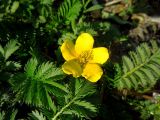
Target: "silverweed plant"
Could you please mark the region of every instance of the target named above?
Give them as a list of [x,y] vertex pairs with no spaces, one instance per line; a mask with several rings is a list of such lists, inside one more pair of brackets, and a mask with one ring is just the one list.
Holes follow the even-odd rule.
[[160,112],[159,92],[160,82],[160,49],[159,45],[160,41],[159,14],[159,1],[139,0],[106,0],[102,1],[98,0],[7,0],[0,0],[0,120],[159,120]]

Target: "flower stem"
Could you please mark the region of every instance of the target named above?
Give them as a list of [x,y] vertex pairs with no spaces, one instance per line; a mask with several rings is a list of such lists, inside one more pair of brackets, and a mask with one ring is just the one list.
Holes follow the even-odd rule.
[[65,109],[69,107],[75,100],[75,98],[73,99],[67,104],[63,107],[62,107],[60,111],[56,113],[56,114],[52,119],[52,120],[56,120],[59,115],[63,113]]

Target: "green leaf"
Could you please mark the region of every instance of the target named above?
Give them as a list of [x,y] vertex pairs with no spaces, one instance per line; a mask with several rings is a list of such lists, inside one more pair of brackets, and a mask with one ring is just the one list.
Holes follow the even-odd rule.
[[17,49],[21,46],[19,46],[17,41],[13,40],[12,40],[8,42],[4,48],[4,55],[6,61]]
[[7,69],[10,70],[16,70],[21,68],[21,64],[17,62],[11,61],[7,61],[6,64]]
[[87,96],[96,92],[95,86],[87,81],[83,79],[76,79],[75,84],[75,95],[77,99],[86,97]]
[[81,2],[79,1],[81,0],[64,0],[64,1],[60,6],[58,9],[58,17],[59,21],[62,21],[63,23],[63,19],[64,20],[66,24],[71,23],[69,22],[75,21],[79,14],[81,10],[82,6]]
[[0,113],[0,120],[4,120],[5,116],[5,112],[3,111],[1,112]]
[[149,70],[154,71],[153,74],[155,74],[157,77],[160,76],[160,72],[158,71],[160,71],[160,67],[157,67],[157,65],[153,63],[149,63],[151,64],[145,66],[147,70],[148,69],[151,69]]
[[15,120],[16,116],[18,112],[18,110],[12,109],[11,110],[4,112],[5,111],[0,112],[0,120]]
[[2,46],[0,44],[0,52],[3,57],[4,55],[4,50]]
[[36,109],[34,112],[33,110],[31,114],[29,114],[32,119],[33,120],[46,120],[46,118],[42,113],[37,111]]
[[19,6],[19,2],[18,1],[14,1],[12,6],[11,7],[11,11],[10,9],[11,13],[11,14],[15,13]]
[[10,120],[15,120],[16,116],[18,112],[18,110],[13,110],[10,117]]
[[137,47],[136,51],[138,56],[141,60],[141,63],[145,62],[147,56],[146,55],[144,51],[143,45],[143,43],[141,47]]
[[125,64],[123,67],[123,72],[125,73],[129,71],[134,68],[134,65],[130,58],[129,58],[125,56],[122,57],[123,63],[124,64]]
[[75,101],[74,104],[85,108],[90,111],[95,112],[97,112],[97,108],[92,104],[90,102],[82,101]]
[[55,104],[54,106],[54,101],[52,100],[50,95],[58,95],[55,93],[59,92],[58,96],[67,92],[67,89],[61,84],[56,81],[55,80],[57,76],[63,78],[63,76],[62,72],[59,71],[59,68],[56,68],[53,64],[52,62],[44,62],[40,64],[36,58],[33,58],[29,60],[25,66],[25,71],[24,73],[20,73],[14,76],[10,81],[13,87],[13,89],[17,94],[17,99],[23,101],[28,104],[31,104],[35,106],[41,106],[53,109],[55,111],[56,111]]
[[146,89],[148,90],[154,86],[156,82],[160,77],[160,72],[159,74],[160,66],[160,49],[155,41],[151,41],[152,48],[147,43],[143,43],[139,46],[137,47],[135,52],[131,52],[129,53],[129,57],[123,56],[122,60],[123,62],[122,68],[123,70],[123,74],[119,76],[118,80],[116,76],[115,80],[116,81],[115,83],[118,89],[120,89],[120,90],[125,88],[128,89],[134,89],[141,92],[145,91]]
[[26,75],[30,77],[33,77],[38,64],[38,62],[36,58],[32,58],[34,59],[30,59],[25,66]]
[[62,85],[56,82],[50,81],[42,81],[43,83],[48,84],[55,87],[60,89],[66,92],[68,91],[65,86]]
[[[42,65],[40,65],[37,69],[35,76],[35,79],[43,79],[44,75],[46,76],[46,74],[52,70],[53,67],[54,68],[53,64],[48,62],[45,63],[42,63]],[[52,71],[52,72],[53,72],[54,71]],[[47,77],[48,77],[49,76],[47,76]]]
[[98,10],[103,8],[104,7],[98,4],[95,5],[85,10],[84,13],[90,12],[93,11]]
[[67,87],[68,89],[68,91],[66,95],[61,97],[56,100],[60,101],[57,103],[61,106],[57,111],[57,113],[55,113],[52,119],[53,120],[57,120],[59,118],[66,119],[65,115],[69,115],[69,119],[73,119],[75,118],[74,115],[79,116],[77,117],[82,118],[84,117],[89,119],[89,116],[95,115],[96,111],[97,113],[97,108],[90,102],[89,101],[85,101],[83,100],[84,98],[87,99],[87,97],[91,97],[95,92],[96,90],[94,85],[90,83],[83,79],[72,79],[70,82],[69,86]]
[[153,52],[156,52],[159,48],[156,42],[157,41],[152,41],[151,43],[153,50],[152,48]]

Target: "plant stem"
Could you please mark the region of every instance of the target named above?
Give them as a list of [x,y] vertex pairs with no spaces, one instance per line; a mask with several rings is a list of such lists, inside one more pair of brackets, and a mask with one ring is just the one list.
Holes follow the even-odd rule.
[[52,120],[56,120],[59,115],[63,113],[64,110],[72,104],[75,100],[75,98],[73,99],[67,104],[63,107],[62,108],[59,112],[55,113],[57,114],[52,118]]

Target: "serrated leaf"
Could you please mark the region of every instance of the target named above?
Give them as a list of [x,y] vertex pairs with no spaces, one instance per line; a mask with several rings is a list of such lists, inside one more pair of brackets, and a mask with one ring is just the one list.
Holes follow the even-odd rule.
[[135,66],[141,64],[140,58],[138,56],[135,52],[129,52],[129,54]]
[[145,76],[140,72],[142,71],[135,71],[134,74],[136,78],[138,83],[142,85],[143,87],[147,85],[148,84],[148,80],[146,83],[146,79]]
[[[53,110],[54,111],[56,111],[54,104],[54,101],[52,100],[50,95],[57,95],[57,96],[63,92],[62,94],[67,92],[67,89],[61,84],[56,81],[53,81],[57,76],[62,77],[64,77],[63,76],[59,70],[59,68],[56,68],[53,64],[52,62],[44,62],[40,64],[36,58],[33,58],[29,60],[25,66],[25,72],[20,75],[16,75],[12,78],[11,83],[13,87],[13,90],[16,91],[19,100],[23,101],[28,104],[32,104],[33,106],[46,107]],[[55,93],[59,92],[59,94],[58,95]]]
[[130,58],[129,58],[125,56],[124,55],[122,59],[123,61],[123,72],[125,73],[129,71],[134,68],[134,65]]
[[[94,85],[89,83],[89,82],[84,81],[82,82],[76,82],[75,91],[75,96],[78,98],[82,98],[91,94],[95,93],[96,91],[95,86]],[[81,79],[79,80],[84,80],[82,79]]]
[[15,70],[21,68],[21,64],[17,62],[11,61],[7,61],[6,64],[7,69],[11,70]]
[[[148,78],[151,82],[152,83],[153,83],[155,78],[154,74],[148,69],[142,68],[141,67],[140,72],[141,70],[144,75],[144,77],[145,75],[147,79]],[[150,83],[149,80],[148,83]]]
[[132,85],[128,79],[127,78],[123,78],[122,80],[127,89],[129,89],[133,86]]
[[65,21],[67,24],[70,23],[70,22],[75,20],[78,16],[81,10],[82,6],[81,2],[78,0],[65,0],[61,5],[58,10],[58,17],[61,22],[61,20],[65,20]]
[[135,52],[130,52],[129,55],[130,55],[129,57],[123,56],[123,60],[122,58],[123,64],[123,74],[118,76],[120,77],[117,80],[117,76],[115,79],[116,81],[115,83],[118,89],[124,89],[122,88],[139,90],[142,92],[142,90],[143,88],[145,92],[146,89],[150,90],[149,89],[154,86],[156,82],[160,77],[160,72],[159,74],[160,66],[160,49],[154,41],[151,41],[152,47],[148,47],[150,46],[146,43],[142,43],[141,45],[136,48]]
[[132,83],[132,85],[136,90],[138,87],[137,81],[135,77],[135,76],[132,75],[130,76],[129,77]]
[[51,85],[54,87],[56,87],[66,92],[69,90],[65,89],[67,88],[62,85],[56,82],[50,81],[43,81],[43,83]]
[[[84,117],[89,119],[89,116],[91,116],[95,115],[96,110],[97,110],[96,106],[95,106],[88,101],[84,101],[84,96],[85,98],[90,97],[95,93],[95,86],[92,84],[82,79],[78,79],[72,79],[70,82],[69,86],[66,87],[69,88],[68,92],[69,93],[64,96],[59,97],[58,100],[59,101],[61,101],[57,103],[60,104],[62,106],[54,115],[52,119],[52,120],[56,120],[58,118],[63,118],[64,113],[65,115],[69,114],[71,120],[73,118],[73,119],[76,118],[72,116],[76,115],[74,116],[78,116],[78,118],[82,118]],[[91,96],[88,96],[89,95]]]
[[52,63],[47,62],[45,63],[41,63],[43,64],[39,66],[35,74],[35,79],[37,79],[44,78],[42,77],[46,74],[51,70],[52,70],[53,66],[54,67]]
[[[26,92],[25,98],[24,98],[27,102],[27,104],[31,104],[32,102],[33,96],[34,98],[35,86],[36,88],[35,83],[37,81],[28,81],[28,85],[27,83],[25,94]],[[34,103],[33,102],[33,104],[34,104]]]
[[73,103],[79,106],[81,106],[93,112],[97,112],[97,108],[92,104],[86,101],[76,101]]
[[156,52],[159,48],[156,42],[157,41],[152,41],[151,43],[153,52]]
[[38,62],[36,58],[33,58],[29,60],[25,66],[25,69],[27,76],[31,77],[35,75],[34,74],[38,64]]
[[32,119],[37,120],[46,120],[45,116],[40,112],[39,113],[36,109],[36,111],[32,111],[32,114],[28,114],[30,115]]
[[6,61],[16,50],[20,47],[17,42],[18,41],[12,40],[8,42],[4,48],[4,55]]
[[66,110],[62,113],[65,114],[69,114],[70,115],[74,114],[78,116],[79,115],[77,111],[75,110]]
[[[138,56],[141,60],[141,63],[145,62],[146,58],[145,52],[144,51],[142,47],[141,45],[141,47],[137,47],[136,51],[138,55]],[[142,45],[143,45],[143,44],[142,43]]]
[[151,52],[150,47],[146,44],[148,43],[146,43],[142,44],[143,49],[144,53],[144,54],[146,57],[150,57],[151,56]]
[[159,73],[160,69],[160,66],[155,65],[157,64],[151,63],[145,66],[147,70],[148,69],[152,69],[150,70],[155,72],[153,73],[156,74],[158,78],[159,75],[160,77],[160,71]]
[[58,68],[57,69],[54,65],[51,70],[47,72],[45,76],[43,76],[43,79],[48,79],[52,78],[52,80],[56,81],[62,79],[64,74],[62,70],[63,69]]

